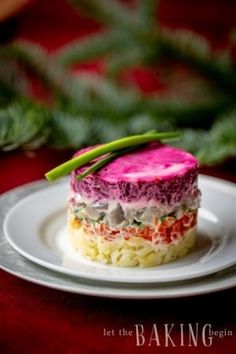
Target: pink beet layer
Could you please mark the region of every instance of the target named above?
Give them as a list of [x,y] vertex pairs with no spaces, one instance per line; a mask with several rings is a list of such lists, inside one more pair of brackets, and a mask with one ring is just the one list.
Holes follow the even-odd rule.
[[[198,172],[198,162],[196,158],[190,154],[177,148],[157,143],[152,143],[144,147],[126,154],[116,159],[108,164],[99,171],[88,176],[78,183],[75,176],[81,172],[84,168],[72,172],[72,187],[74,191],[79,192],[83,196],[90,199],[119,200],[126,202],[136,201],[139,199],[156,200],[160,201],[165,199],[167,202],[172,200],[171,194],[175,194],[175,199],[181,198],[181,193],[186,195],[195,184]],[[85,150],[80,150],[76,155],[82,154]]]

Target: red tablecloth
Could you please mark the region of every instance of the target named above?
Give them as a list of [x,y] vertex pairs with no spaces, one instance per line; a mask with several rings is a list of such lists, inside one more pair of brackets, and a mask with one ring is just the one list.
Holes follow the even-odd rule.
[[[236,289],[226,290],[218,293],[189,298],[165,300],[138,301],[105,299],[71,294],[32,284],[1,271],[0,276],[0,353],[64,353],[69,354],[80,353],[85,354],[96,353],[100,354],[113,353],[207,353],[212,354],[220,353],[235,354],[236,343],[235,302]],[[54,49],[71,38],[97,29],[98,25],[82,17],[78,18],[62,0],[50,1],[43,0],[34,2],[25,13],[21,14],[17,22],[18,28],[16,36],[35,40],[45,45],[50,49]],[[47,148],[43,148],[35,152],[30,153],[19,151],[1,153],[0,193],[19,185],[42,178],[47,170],[71,156],[71,151],[57,151]],[[225,2],[214,2],[208,1],[204,12],[203,1],[198,1],[202,5],[197,7],[197,2],[190,2],[181,0],[178,7],[174,1],[162,2],[162,17],[166,22],[179,26],[179,22],[184,19],[184,25],[189,25],[206,33],[208,32],[207,18],[210,21],[215,32],[223,40],[233,19],[233,12],[225,10]],[[233,335],[222,338],[215,338],[210,346],[204,346],[200,335],[198,347],[180,345],[180,323],[186,325],[199,323],[201,329],[205,324],[211,324],[214,330],[222,331],[226,330],[233,331]],[[236,182],[236,173],[231,164],[214,169],[203,169],[203,172]],[[133,331],[136,323],[144,326],[146,342],[144,346],[138,346],[134,333],[130,336],[120,336],[118,331],[124,329]],[[174,325],[174,329],[171,335],[177,346],[173,348],[169,340],[169,346],[165,347],[164,324]],[[156,325],[159,331],[160,347],[155,340],[150,341],[151,330]],[[189,16],[184,16],[181,10],[182,5],[182,11],[186,5]],[[66,16],[65,26],[61,26],[61,19]],[[175,10],[170,13],[164,8],[170,8]],[[104,332],[111,331],[109,336],[104,336]],[[209,16],[213,10],[214,16]],[[192,18],[199,18],[195,22]]]
[[[64,353],[68,354],[79,353],[83,354],[98,353],[153,353],[200,353],[219,354],[223,352],[228,354],[235,353],[236,340],[235,335],[236,326],[235,321],[235,303],[236,289],[226,290],[218,293],[190,298],[141,301],[103,299],[72,294],[49,289],[32,284],[8,274],[0,270],[0,353]],[[1,154],[1,180],[0,184],[1,192],[25,183],[42,178],[45,172],[53,166],[64,160],[69,156],[71,152],[53,150],[44,148],[32,153],[17,151]],[[190,322],[194,327],[198,322],[201,329],[205,324],[209,324],[216,330],[226,330],[233,331],[234,335],[220,339],[214,338],[211,347],[204,347],[200,335],[198,347],[180,347],[180,322],[187,326]],[[137,346],[136,336],[119,336],[118,331],[124,329],[134,331],[135,324],[144,325],[146,345],[142,346]],[[203,172],[236,181],[236,172],[227,164],[224,168],[212,169],[203,169]],[[169,347],[164,347],[164,324],[174,324],[175,329],[171,335],[177,346],[173,348],[169,342]],[[156,324],[158,328],[161,346],[156,346],[155,340],[151,341],[151,346],[148,346],[152,327]],[[104,331],[113,330],[115,335],[104,336]],[[184,341],[189,341],[187,336]]]

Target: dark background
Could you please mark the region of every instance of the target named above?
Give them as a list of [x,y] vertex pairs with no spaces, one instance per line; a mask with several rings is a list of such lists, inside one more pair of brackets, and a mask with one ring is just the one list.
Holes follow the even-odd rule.
[[[221,353],[234,354],[236,345],[235,300],[236,293],[235,289],[198,297],[166,300],[139,301],[102,299],[71,294],[49,289],[26,282],[1,271],[0,278],[0,353],[66,353],[70,354],[77,353],[146,353]],[[2,41],[22,38],[37,42],[52,51],[74,38],[86,35],[100,29],[100,25],[75,11],[63,0],[41,0],[33,1],[12,18],[1,24],[0,37]],[[235,19],[236,1],[164,0],[160,3],[159,17],[162,24],[174,28],[189,28],[208,37],[215,47],[222,47],[231,28],[235,26]],[[213,346],[206,348],[202,346],[182,348],[135,347],[134,337],[103,337],[103,328],[111,329],[128,328],[132,329],[135,323],[142,323],[147,330],[155,323],[197,323],[211,323],[214,328],[220,330],[226,329],[234,331],[234,336],[214,341]],[[72,151],[58,151],[45,147],[33,152],[16,151],[1,153],[0,191],[2,192],[24,183],[42,178],[46,171],[69,157]],[[202,168],[202,172],[224,178],[236,182],[235,168],[231,161],[215,168]],[[94,62],[82,66],[86,70],[100,70],[100,63]],[[147,91],[152,83],[146,75],[139,78]]]

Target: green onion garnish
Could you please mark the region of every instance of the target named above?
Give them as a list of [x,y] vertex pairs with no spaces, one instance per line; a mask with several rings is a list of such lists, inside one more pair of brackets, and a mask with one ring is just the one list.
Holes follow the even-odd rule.
[[[97,158],[103,155],[114,152],[114,151],[119,152],[117,156],[121,154],[121,151],[127,148],[134,147],[138,147],[139,145],[158,140],[163,140],[176,138],[180,136],[180,132],[161,132],[159,133],[149,132],[144,134],[130,136],[115,140],[99,146],[63,163],[46,173],[45,176],[49,181],[54,181],[76,169],[81,167],[92,161]],[[89,173],[94,172],[98,168],[99,168],[116,156],[110,154],[110,155],[99,161],[106,161],[103,163],[98,161],[96,166],[92,165]]]
[[116,152],[111,153],[103,158],[97,161],[84,171],[77,176],[76,177],[79,181],[86,177],[88,175],[99,170],[100,169],[109,162],[115,159],[116,157],[121,156],[126,153],[134,150],[143,145],[139,145],[137,146],[125,149],[120,150]]
[[[121,156],[126,153],[134,150],[144,145],[142,144],[138,145],[136,145],[125,149],[119,150],[115,152],[112,152],[103,158],[99,159],[99,161],[97,161],[84,171],[78,175],[76,177],[78,181],[82,180],[84,178],[88,175],[99,170],[100,169],[105,165],[116,158],[116,157]],[[143,134],[152,134],[157,132],[154,130],[150,130]]]

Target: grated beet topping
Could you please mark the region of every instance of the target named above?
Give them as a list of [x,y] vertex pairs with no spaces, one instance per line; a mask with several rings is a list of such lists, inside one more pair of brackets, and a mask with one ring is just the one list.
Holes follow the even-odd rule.
[[121,181],[117,183],[105,182],[101,180],[96,176],[90,176],[79,182],[75,178],[75,176],[72,177],[71,186],[74,191],[79,193],[84,199],[105,200],[119,200],[123,202],[134,202],[145,199],[148,201],[152,200],[171,205],[186,199],[188,195],[192,194],[196,189],[198,171],[197,167],[193,170],[188,172],[183,176],[170,179],[170,180],[153,183],[147,182],[140,182],[134,183]]
[[[112,200],[126,202],[136,202],[142,200],[151,201],[151,200],[170,205],[177,203],[196,193],[197,189],[198,163],[194,156],[182,150],[172,147],[160,144],[152,143],[145,147],[136,151],[122,156],[111,162],[98,172],[89,175],[81,181],[77,181],[76,177],[85,167],[72,172],[71,177],[71,187],[73,191],[79,193],[84,199],[103,200],[107,201]],[[75,155],[81,154],[82,150]]]

